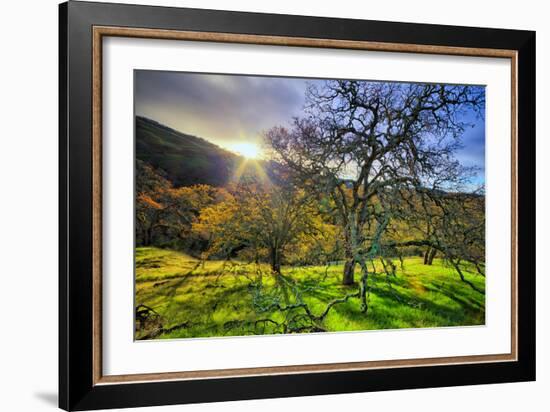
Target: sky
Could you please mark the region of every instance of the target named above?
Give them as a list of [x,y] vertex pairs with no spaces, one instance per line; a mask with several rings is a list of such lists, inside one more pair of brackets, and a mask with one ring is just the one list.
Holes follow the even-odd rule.
[[[277,125],[288,125],[293,117],[302,115],[305,91],[308,82],[323,82],[319,80],[293,78],[208,74],[143,70],[136,70],[135,75],[135,114],[150,118],[184,133],[201,137],[227,149],[244,154],[243,150],[261,145],[261,133]],[[458,160],[465,166],[474,166],[480,169],[471,183],[478,185],[484,183],[485,131],[484,121],[476,118],[474,112],[465,114],[465,120],[474,124],[474,128],[468,128],[462,136],[463,148],[457,154]]]

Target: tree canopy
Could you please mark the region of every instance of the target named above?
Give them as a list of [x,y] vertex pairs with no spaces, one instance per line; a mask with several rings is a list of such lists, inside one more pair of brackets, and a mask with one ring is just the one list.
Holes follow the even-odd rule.
[[[295,181],[309,193],[315,194],[319,199],[328,198],[344,234],[345,264],[342,283],[349,285],[354,283],[354,271],[357,263],[362,267],[362,284],[366,283],[368,275],[366,260],[379,256],[384,247],[385,234],[397,221],[418,222],[420,207],[425,214],[421,217],[430,233],[417,232],[422,236],[403,245],[423,244],[435,247],[445,252],[446,257],[451,258],[460,238],[449,232],[461,226],[463,235],[475,231],[463,218],[459,226],[450,218],[452,209],[464,198],[459,196],[451,197],[444,194],[462,192],[467,189],[471,170],[462,166],[454,155],[461,146],[460,138],[468,124],[462,116],[466,110],[473,110],[481,117],[484,111],[484,92],[476,87],[452,85],[390,83],[337,80],[325,82],[323,86],[310,86],[306,96],[306,117],[295,118],[290,128],[278,126],[271,129],[265,135],[275,160],[292,171]],[[431,212],[437,207],[444,218],[437,219]],[[478,228],[482,221],[468,222]],[[393,249],[402,245],[392,242]]]

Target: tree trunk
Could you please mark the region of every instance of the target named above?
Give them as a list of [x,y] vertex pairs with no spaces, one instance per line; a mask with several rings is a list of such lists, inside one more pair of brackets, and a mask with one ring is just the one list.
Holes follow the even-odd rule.
[[146,246],[146,247],[151,245],[152,231],[152,227],[148,227],[143,230],[143,245]]
[[424,254],[423,260],[423,264],[426,265],[428,264],[428,260],[430,252],[431,247],[428,247]]
[[270,254],[270,261],[272,272],[275,274],[280,275],[281,273],[280,253],[278,252],[276,248],[272,248]]
[[428,257],[427,264],[428,265],[432,265],[433,261],[434,258],[437,252],[437,250],[433,248],[432,248]]
[[286,305],[290,304],[290,300],[287,285],[284,280],[281,271],[281,255],[282,255],[281,251],[276,248],[278,247],[272,247],[270,250],[270,264],[273,276],[275,277],[275,280],[282,291],[283,299]]
[[358,229],[356,226],[355,212],[351,212],[348,217],[348,222],[345,229],[345,261],[342,285],[353,285],[355,282],[354,273],[355,275],[355,267],[357,262],[355,256],[355,252],[357,245],[357,235]]
[[356,262],[354,258],[352,257],[346,257],[345,265],[344,266],[343,281],[343,285],[353,285],[354,283],[354,275]]
[[360,294],[361,304],[360,308],[361,312],[366,314],[368,310],[368,302],[367,298],[368,290],[368,269],[366,263],[361,261],[361,267],[362,271],[360,283]]

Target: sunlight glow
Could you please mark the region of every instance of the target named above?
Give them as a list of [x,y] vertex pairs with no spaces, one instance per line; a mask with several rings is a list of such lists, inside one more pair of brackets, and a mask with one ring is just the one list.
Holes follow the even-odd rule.
[[260,147],[257,144],[248,142],[240,142],[238,143],[233,143],[230,147],[231,150],[249,159],[256,159],[260,157],[261,151]]

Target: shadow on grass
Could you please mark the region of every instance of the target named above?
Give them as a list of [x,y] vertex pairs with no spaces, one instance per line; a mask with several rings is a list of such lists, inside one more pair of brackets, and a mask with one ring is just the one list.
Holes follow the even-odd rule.
[[[284,293],[291,297],[290,303],[294,302],[294,292],[300,293],[314,315],[321,314],[329,302],[359,290],[357,285],[345,288],[341,283],[341,268],[325,270],[314,267],[294,268],[284,268],[281,282],[270,276],[263,276],[266,311],[258,310],[258,306],[254,306],[250,285],[256,274],[250,267],[237,267],[211,262],[205,266],[179,267],[180,273],[170,263],[170,276],[159,275],[159,282],[149,280],[138,289],[138,298],[158,311],[165,319],[165,328],[181,324],[189,325],[159,338],[203,337],[253,334],[248,326],[239,327],[239,323],[248,324],[268,318],[278,322],[284,322],[291,316],[302,313],[303,309],[293,309],[284,312],[268,309],[272,296],[284,306]],[[485,311],[484,295],[480,295],[458,279],[448,277],[448,269],[443,267],[424,267],[413,262],[408,270],[391,279],[391,288],[387,282],[386,275],[379,273],[370,275],[369,309],[366,315],[360,311],[360,299],[354,298],[333,307],[324,322],[330,331],[346,331],[474,325],[483,324]],[[262,326],[255,334],[270,333],[271,328]],[[475,278],[476,285],[483,286],[482,282]],[[152,259],[149,264],[157,265]]]
[[[419,293],[413,284],[404,278],[392,279],[392,290],[387,284],[385,279],[374,279],[369,294],[369,309],[366,315],[358,310],[358,303],[350,301],[339,305],[335,305],[331,310],[339,317],[349,321],[368,322],[369,329],[381,329],[411,327],[449,326],[477,325],[482,323],[484,318],[484,301],[481,302],[471,295],[479,293],[472,290],[465,283],[461,289],[454,285],[450,285],[444,282],[432,281],[427,284],[423,282],[423,291]],[[306,296],[316,299],[321,304],[325,304],[334,299],[342,297],[346,293],[341,287],[309,291]]]

